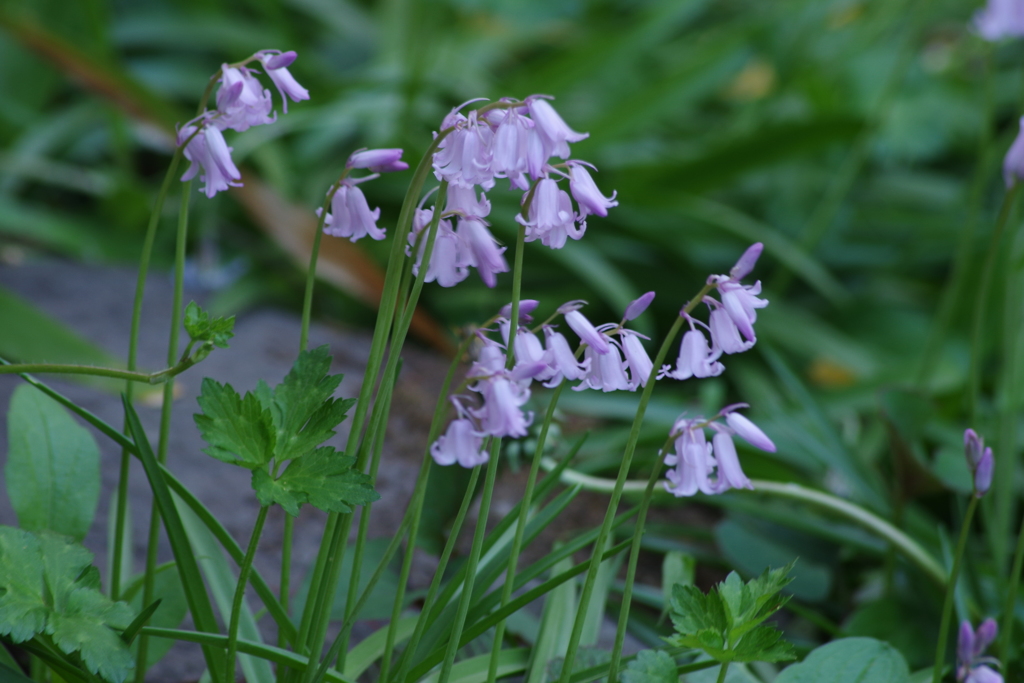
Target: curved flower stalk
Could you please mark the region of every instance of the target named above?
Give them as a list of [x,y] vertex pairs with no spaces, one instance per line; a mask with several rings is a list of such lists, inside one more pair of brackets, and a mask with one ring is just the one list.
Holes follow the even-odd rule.
[[[464,279],[461,272],[476,267],[487,287],[495,287],[497,274],[509,270],[500,246],[491,234],[485,219],[490,210],[490,203],[484,192],[492,190],[498,178],[509,179],[510,187],[524,192],[521,201],[523,209],[516,219],[525,229],[524,241],[539,241],[550,248],[561,249],[569,239],[579,240],[586,231],[586,217],[590,215],[606,216],[608,209],[617,205],[614,191],[609,198],[602,194],[587,169],[594,166],[570,158],[569,143],[585,139],[589,134],[572,131],[543,96],[533,95],[522,101],[507,98],[464,114],[460,111],[470,102],[457,106],[443,120],[441,130],[451,132],[440,143],[432,160],[435,176],[450,183],[451,190],[443,218],[459,217],[456,229],[444,234],[451,244],[433,254],[429,268],[441,286],[451,286]],[[559,181],[568,179],[569,193],[560,188]]]
[[[241,132],[253,126],[269,124],[276,121],[271,92],[263,86],[257,77],[258,71],[245,65],[259,61],[279,91],[285,113],[288,99],[297,101],[309,99],[308,91],[296,82],[286,67],[296,59],[295,51],[261,50],[238,64],[223,64],[213,82],[220,85],[215,97],[216,109],[204,110],[199,116],[183,125],[178,131],[177,144],[191,164],[180,180],[185,181],[192,180],[202,169],[203,192],[210,198],[232,186],[241,186],[241,176],[230,155],[232,148],[228,147],[221,132],[229,129]],[[200,108],[205,108],[206,95]]]

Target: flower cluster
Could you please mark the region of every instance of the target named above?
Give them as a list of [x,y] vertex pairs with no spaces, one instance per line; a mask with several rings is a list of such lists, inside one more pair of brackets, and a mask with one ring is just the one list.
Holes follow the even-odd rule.
[[[507,178],[512,188],[523,191],[522,210],[516,219],[525,229],[525,241],[538,241],[555,250],[563,247],[569,238],[579,240],[586,230],[586,218],[590,215],[606,216],[609,208],[616,206],[615,193],[606,198],[597,187],[585,162],[570,159],[569,144],[589,136],[572,130],[542,95],[533,95],[522,101],[505,99],[466,114],[460,113],[468,102],[452,110],[442,123],[441,140],[432,160],[436,178],[449,182],[448,198],[438,225],[438,232],[425,279],[449,287],[467,278],[469,269],[476,266],[484,283],[494,288],[497,273],[509,271],[508,265],[486,222],[491,206],[484,193],[494,187],[496,179]],[[411,235],[409,254],[417,249],[417,273],[423,254],[423,230],[433,219],[433,210],[418,210]],[[559,180],[568,179],[569,193],[559,187]],[[448,217],[458,220],[454,230]],[[551,163],[555,156],[563,161]]]
[[[732,488],[754,488],[741,469],[732,435],[738,435],[752,445],[767,452],[775,452],[775,445],[761,430],[748,419],[735,411],[748,405],[736,404],[724,409],[714,418],[707,420],[702,417],[690,418],[679,418],[673,426],[672,435],[675,451],[665,456],[665,464],[675,467],[667,473],[666,490],[678,497],[691,496],[699,491],[706,494],[717,494]],[[711,443],[707,442],[705,431],[709,427],[713,432]],[[715,421],[721,418],[726,422]]]
[[297,57],[294,51],[263,50],[237,65],[223,64],[218,81],[220,85],[215,97],[216,109],[206,111],[180,128],[177,137],[178,146],[184,146],[183,155],[192,163],[180,180],[191,180],[202,170],[201,180],[205,183],[203,191],[209,198],[231,186],[240,186],[241,175],[230,156],[231,148],[226,145],[222,132],[229,129],[241,132],[253,126],[273,123],[276,119],[270,89],[265,89],[255,74],[260,72],[245,65],[258,60],[279,92],[287,114],[287,100],[297,101],[309,99],[308,91],[296,81],[287,68]]
[[[747,249],[728,275],[713,275],[708,280],[708,284],[718,290],[721,301],[706,295],[702,300],[710,309],[709,324],[700,322],[684,311],[680,314],[686,319],[690,329],[684,334],[675,367],[668,365],[662,367],[658,378],[667,377],[683,380],[693,377],[701,378],[721,375],[725,367],[719,360],[723,354],[734,354],[744,352],[752,348],[756,341],[755,326],[757,310],[768,305],[768,301],[757,297],[761,292],[760,280],[753,285],[742,285],[739,281],[751,272],[763,249],[762,243],[756,243]],[[704,332],[700,328],[707,331],[711,338],[710,346]]]
[[[380,215],[380,208],[370,210],[366,199],[358,184],[377,178],[380,173],[406,170],[409,166],[401,160],[403,150],[397,148],[383,149],[359,150],[348,157],[342,177],[338,182],[331,200],[331,211],[324,219],[324,233],[332,236],[343,237],[355,242],[366,235],[375,240],[382,240],[385,236],[385,230],[378,228],[376,223]],[[371,171],[371,175],[353,179],[347,174],[354,169],[366,169]],[[321,214],[322,209],[317,208],[317,216]]]
[[982,657],[983,653],[995,639],[998,633],[998,627],[994,619],[989,618],[982,622],[976,630],[972,629],[971,622],[964,620],[961,625],[958,638],[956,679],[958,683],[1003,683],[1003,676],[993,669],[990,665],[998,666],[998,661],[991,657]]
[[984,439],[977,434],[973,429],[968,428],[964,433],[965,454],[968,466],[972,474],[973,487],[975,496],[980,498],[988,491],[992,483],[994,468],[994,459],[991,447],[984,447]]
[[983,38],[990,41],[997,41],[1004,38],[1020,36],[1024,35],[1024,0],[989,0],[985,8],[975,13],[973,21],[974,27]]

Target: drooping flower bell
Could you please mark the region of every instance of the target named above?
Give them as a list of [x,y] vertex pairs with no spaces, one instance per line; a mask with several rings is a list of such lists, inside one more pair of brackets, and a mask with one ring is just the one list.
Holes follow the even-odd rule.
[[221,86],[216,95],[217,110],[219,115],[213,119],[213,124],[222,130],[229,129],[242,132],[253,126],[269,124],[276,120],[276,114],[271,115],[273,104],[270,91],[265,89],[250,69],[243,67],[234,67],[224,64],[221,69]]
[[210,199],[219,191],[227,190],[229,186],[240,186],[241,175],[230,156],[231,148],[227,146],[221,131],[216,127],[209,124],[209,115],[205,115],[184,126],[179,130],[177,137],[177,145],[185,145],[183,155],[191,164],[181,178],[183,182],[193,179],[202,169],[201,179],[205,184],[202,191]]
[[264,66],[268,75],[280,93],[282,100],[283,111],[287,114],[288,106],[288,99],[297,102],[309,99],[308,90],[298,83],[287,68],[295,61],[297,54],[293,51],[282,52],[277,50],[262,50],[256,54]]
[[[743,285],[738,281],[752,270],[763,248],[762,243],[756,243],[746,250],[728,275],[712,275],[707,282],[715,285],[721,298],[721,305],[740,334],[752,345],[757,341],[753,326],[757,317],[756,310],[767,306],[769,302],[757,297],[761,292],[760,280],[753,285]],[[738,348],[731,339],[715,339],[716,345],[727,353],[739,351],[730,351],[727,347]],[[722,332],[732,332],[723,325],[724,319],[718,323]],[[713,319],[711,333],[715,334],[716,327]],[[709,306],[717,302],[708,296]]]
[[542,178],[536,185],[526,218],[519,214],[514,218],[526,228],[525,241],[538,241],[552,249],[560,249],[564,247],[568,238],[579,240],[585,232],[585,226],[576,227],[576,218],[569,195],[558,187],[557,182],[550,178]]
[[613,191],[611,197],[605,197],[599,189],[587,170],[585,162],[570,162],[570,190],[580,209],[579,218],[584,229],[586,225],[585,220],[587,216],[592,214],[603,217],[607,216],[608,209],[619,205],[615,198],[617,193]]
[[[324,221],[324,233],[332,236],[348,238],[353,243],[366,236],[378,241],[385,238],[385,230],[378,228],[376,223],[380,215],[380,208],[370,210],[364,194],[351,179],[346,179],[336,191],[331,201],[331,211]],[[317,209],[318,216],[321,209]]]
[[971,472],[974,495],[979,498],[985,495],[991,486],[994,470],[994,457],[991,447],[984,446],[984,439],[977,434],[973,429],[968,428],[964,433],[965,454],[968,466]]

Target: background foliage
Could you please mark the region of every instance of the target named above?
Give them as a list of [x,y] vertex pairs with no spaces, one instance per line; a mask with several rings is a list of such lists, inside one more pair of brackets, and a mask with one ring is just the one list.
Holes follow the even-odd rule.
[[[559,251],[528,247],[523,296],[542,299],[541,316],[568,299],[586,298],[599,307],[593,319],[617,319],[625,303],[649,288],[658,291],[646,333],[664,333],[679,308],[711,272],[724,272],[747,244],[761,240],[767,248],[757,271],[771,305],[759,318],[759,343],[749,358],[731,358],[726,378],[656,394],[645,430],[648,460],[676,414],[741,396],[780,449],[774,457],[743,453],[750,476],[807,483],[845,495],[907,530],[939,558],[948,553],[947,532],[970,485],[958,438],[968,424],[988,436],[999,461],[994,492],[983,508],[985,558],[968,566],[974,613],[996,611],[1012,550],[1021,403],[1021,248],[1015,216],[1002,234],[992,231],[1003,190],[998,166],[1022,112],[1019,43],[988,45],[970,31],[971,5],[950,0],[665,0],[551,1],[469,0],[140,0],[5,0],[0,11],[0,259],[10,262],[52,254],[97,263],[130,263],[139,251],[146,218],[168,158],[170,125],[187,119],[215,67],[266,47],[299,50],[293,72],[312,95],[273,126],[254,129],[229,140],[262,200],[313,209],[353,148],[400,145],[415,162],[450,107],[470,98],[552,93],[565,120],[591,137],[576,146],[578,156],[598,165],[600,187],[618,190],[621,205],[606,219],[591,219],[586,240]],[[788,609],[801,610],[807,642],[823,631],[883,638],[901,650],[914,669],[929,660],[939,592],[863,530],[785,503],[741,495],[707,501],[727,508],[710,539],[706,533],[654,525],[645,543],[651,550],[686,550],[704,563],[733,566],[748,577],[798,556]],[[212,309],[224,315],[267,304],[298,307],[302,271],[289,256],[289,225],[253,221],[253,196],[231,193],[196,205],[191,277],[216,291]],[[317,314],[351,324],[368,321],[381,245],[361,245],[334,254],[338,275],[317,292]],[[507,289],[489,290],[474,280],[451,290],[427,288],[424,306],[441,330],[486,318],[508,299]],[[635,398],[586,395],[565,396],[564,410],[609,419],[604,436],[583,448],[589,472],[608,469],[626,437],[613,419],[632,416]],[[0,290],[0,355],[30,361],[41,331],[16,298]],[[385,225],[394,225],[406,178],[384,177],[366,188]],[[495,232],[509,243],[515,235],[510,198],[495,190]],[[82,358],[71,335],[57,348]],[[993,283],[987,299],[977,297],[986,272]]]

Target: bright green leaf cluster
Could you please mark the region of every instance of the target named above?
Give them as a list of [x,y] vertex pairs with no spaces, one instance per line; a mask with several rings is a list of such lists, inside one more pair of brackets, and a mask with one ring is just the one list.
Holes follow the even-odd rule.
[[695,586],[674,585],[672,600],[672,618],[677,634],[667,639],[671,645],[702,650],[718,662],[787,661],[795,658],[791,645],[781,639],[782,633],[773,627],[760,625],[790,599],[780,594],[781,589],[791,581],[788,575],[792,567],[792,563],[780,569],[767,570],[760,576],[745,583],[734,572],[705,595]]
[[226,318],[220,317],[212,317],[193,301],[188,304],[185,310],[184,321],[185,328],[191,340],[182,358],[188,358],[192,348],[198,343],[199,347],[191,359],[191,363],[196,363],[206,358],[212,351],[214,347],[228,348],[228,340],[234,336],[233,329],[235,320],[234,316]]
[[[302,352],[283,382],[273,389],[261,380],[255,391],[241,396],[229,385],[205,378],[198,402],[203,411],[193,417],[208,446],[204,452],[218,459],[253,470],[252,484],[262,505],[278,503],[290,514],[297,515],[301,505],[306,502],[325,511],[350,512],[353,506],[372,502],[379,498],[366,475],[352,469],[355,459],[321,444],[335,434],[334,428],[344,419],[354,400],[332,398],[342,379],[342,375],[329,375],[331,360],[327,346]],[[280,477],[276,473],[286,461],[291,461]]]
[[89,670],[107,680],[119,683],[126,679],[133,666],[133,659],[127,646],[114,629],[122,630],[131,622],[133,615],[126,603],[111,601],[99,591],[99,572],[91,565],[93,554],[70,538],[44,531],[34,533],[0,525],[0,635],[7,635],[16,643],[38,638],[47,646],[52,644],[68,655],[75,653]]

